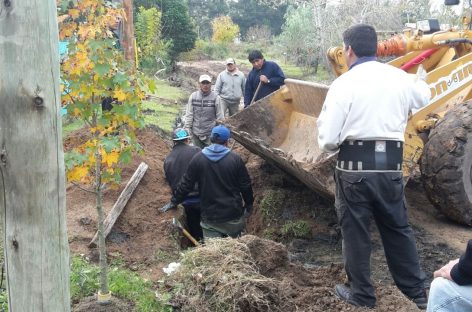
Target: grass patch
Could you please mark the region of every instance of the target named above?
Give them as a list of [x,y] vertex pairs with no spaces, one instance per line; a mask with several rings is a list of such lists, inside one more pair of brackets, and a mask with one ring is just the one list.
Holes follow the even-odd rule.
[[64,118],[63,116],[62,121],[62,133],[63,137],[65,137],[72,132],[73,132],[83,127],[85,125],[84,124],[81,120],[75,119],[68,120],[68,118]]
[[181,109],[180,105],[172,105],[162,104],[150,101],[145,101],[142,103],[142,107],[144,114],[144,121],[146,126],[155,126],[163,130],[164,132],[171,133],[174,127],[176,118],[179,116]]
[[179,258],[179,253],[176,252],[159,249],[158,248],[154,254],[154,259],[158,262],[162,262],[169,263],[175,261],[177,261]]
[[287,237],[300,238],[306,238],[310,237],[311,231],[309,224],[305,221],[301,220],[296,220],[298,221],[291,221],[287,222],[282,226],[281,231],[282,234]]
[[[159,311],[171,311],[170,307],[165,305],[164,301],[159,301],[156,297],[151,282],[141,277],[136,273],[114,266],[110,266],[108,271],[109,287],[113,294],[119,297],[133,301],[135,303],[136,311],[144,312]],[[73,302],[78,302],[81,298],[90,296],[96,293],[99,288],[99,267],[91,264],[82,257],[73,257],[72,260],[70,279],[71,277],[71,298]]]
[[284,202],[285,196],[284,191],[270,189],[265,192],[259,206],[264,219],[264,221],[270,221],[276,219],[283,207],[282,206]]
[[156,80],[156,92],[153,94],[158,97],[169,100],[181,100],[186,99],[187,96],[185,92],[184,92],[180,89],[176,87],[170,86],[166,81]]

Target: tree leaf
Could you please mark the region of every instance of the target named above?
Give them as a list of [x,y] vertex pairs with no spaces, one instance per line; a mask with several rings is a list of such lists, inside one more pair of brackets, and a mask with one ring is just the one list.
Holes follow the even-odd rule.
[[94,70],[98,75],[103,76],[107,75],[109,73],[111,66],[109,64],[105,63],[106,64],[95,64],[94,69]]

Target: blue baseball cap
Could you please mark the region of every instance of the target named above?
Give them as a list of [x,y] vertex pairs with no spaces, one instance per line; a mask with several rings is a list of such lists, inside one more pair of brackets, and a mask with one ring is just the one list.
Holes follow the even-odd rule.
[[225,142],[231,137],[230,132],[230,130],[226,127],[222,125],[218,125],[213,128],[211,132],[211,138],[216,141]]

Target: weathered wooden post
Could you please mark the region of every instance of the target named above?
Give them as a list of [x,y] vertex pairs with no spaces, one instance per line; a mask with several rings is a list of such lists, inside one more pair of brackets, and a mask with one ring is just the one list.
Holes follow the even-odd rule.
[[70,311],[69,270],[69,253],[66,229],[65,204],[65,183],[60,111],[58,36],[55,0],[0,0],[0,212],[5,233],[4,242],[9,300],[9,311],[15,312],[20,311]]

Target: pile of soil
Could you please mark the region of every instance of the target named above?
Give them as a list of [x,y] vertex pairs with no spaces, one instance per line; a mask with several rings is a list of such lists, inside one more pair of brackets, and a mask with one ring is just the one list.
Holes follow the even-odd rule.
[[[288,252],[287,260],[277,252],[272,252],[271,241],[256,241],[251,253],[259,266],[261,274],[279,280],[286,294],[301,311],[353,311],[351,307],[344,304],[335,297],[333,291],[334,284],[344,281],[344,274],[342,270],[341,241],[332,203],[325,201],[296,180],[269,163],[252,154],[236,143],[233,148],[245,161],[252,179],[255,196],[254,212],[249,221],[247,232],[284,243]],[[170,150],[171,142],[153,130],[147,129],[137,133],[145,154],[136,156],[131,164],[124,167],[122,185],[118,190],[106,189],[104,196],[104,209],[108,213],[128,181],[141,162],[147,163],[149,168],[116,223],[107,239],[107,244],[109,259],[124,262],[127,267],[140,273],[143,277],[156,281],[163,277],[162,268],[172,261],[178,260],[181,248],[180,239],[171,225],[172,218],[179,215],[178,210],[161,213],[156,209],[162,207],[170,198],[170,190],[165,180],[163,170],[163,160]],[[412,179],[407,188],[407,198],[409,202],[410,220],[415,230],[420,257],[429,282],[433,271],[461,253],[467,241],[471,236],[471,229],[449,222],[432,208],[423,193],[419,180]],[[96,216],[94,195],[69,184],[67,188],[67,218],[71,254],[83,254],[93,261],[98,262],[98,250],[88,246],[96,231]],[[373,228],[372,278],[375,282],[378,296],[378,311],[416,311],[416,307],[410,305],[394,286],[386,264],[381,242],[377,230]],[[277,229],[288,220],[305,220],[311,229],[306,238],[287,238]],[[65,142],[66,151],[84,141],[87,136],[87,130],[79,130],[68,137]],[[278,194],[280,200],[268,206],[267,194]]]
[[[230,306],[232,311],[350,311],[363,309],[355,309],[349,304],[342,301],[334,296],[334,284],[343,283],[345,278],[343,269],[341,264],[333,264],[315,269],[308,269],[297,263],[289,263],[287,248],[282,244],[250,235],[246,235],[237,240],[226,239],[212,240],[205,246],[189,252],[184,255],[181,267],[166,280],[167,286],[180,285],[179,291],[171,301],[178,311],[204,311],[227,310]],[[397,287],[377,285],[377,294],[380,299],[378,306],[375,311],[417,311],[416,305],[401,294]]]

